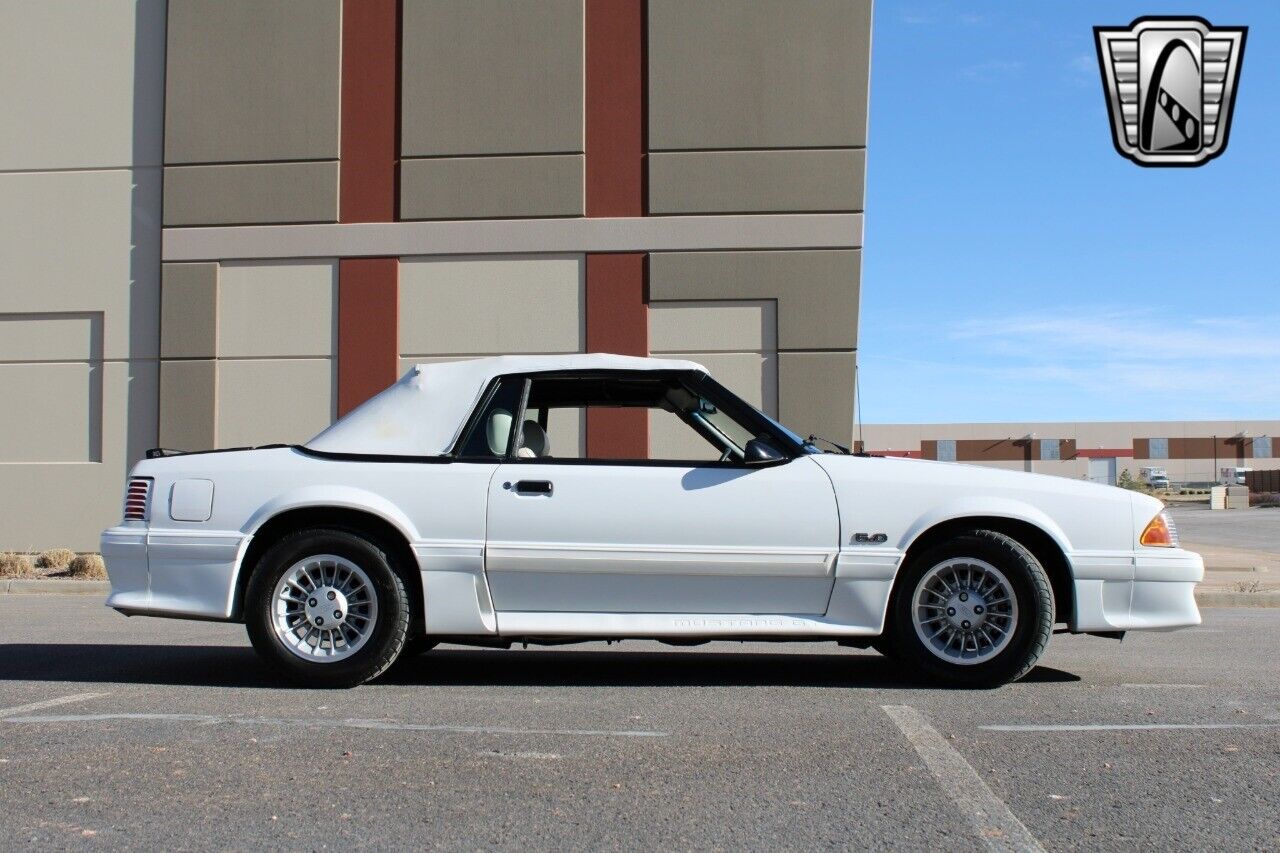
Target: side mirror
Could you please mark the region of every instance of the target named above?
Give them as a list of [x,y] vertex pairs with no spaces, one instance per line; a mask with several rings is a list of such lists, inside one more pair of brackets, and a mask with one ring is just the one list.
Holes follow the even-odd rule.
[[748,441],[744,449],[744,464],[751,466],[759,466],[784,461],[786,457],[766,440],[757,438]]

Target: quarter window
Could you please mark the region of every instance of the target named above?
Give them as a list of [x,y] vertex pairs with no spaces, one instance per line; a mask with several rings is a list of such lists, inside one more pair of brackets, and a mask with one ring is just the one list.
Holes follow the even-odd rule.
[[1061,457],[1060,440],[1056,439],[1041,439],[1039,443],[1040,447],[1040,459],[1043,461],[1059,461]]
[[480,413],[468,426],[469,432],[460,445],[459,457],[475,459],[503,458],[507,455],[514,429],[514,416],[519,409],[526,382],[522,377],[504,377],[498,381]]
[[937,441],[937,461],[956,462],[956,440],[952,439],[942,439]]
[[1253,458],[1273,458],[1272,445],[1272,437],[1268,436],[1260,436],[1253,439]]
[[1148,440],[1149,448],[1149,459],[1169,459],[1168,438],[1151,438]]

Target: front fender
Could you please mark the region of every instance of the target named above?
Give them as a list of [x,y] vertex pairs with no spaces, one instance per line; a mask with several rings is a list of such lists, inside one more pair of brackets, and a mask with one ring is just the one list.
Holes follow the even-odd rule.
[[994,517],[1015,520],[1030,524],[1040,529],[1052,538],[1065,554],[1071,554],[1071,544],[1064,531],[1043,511],[1025,502],[1006,498],[990,497],[961,497],[932,508],[920,516],[908,527],[898,544],[899,551],[905,553],[921,535],[940,524],[965,518]]

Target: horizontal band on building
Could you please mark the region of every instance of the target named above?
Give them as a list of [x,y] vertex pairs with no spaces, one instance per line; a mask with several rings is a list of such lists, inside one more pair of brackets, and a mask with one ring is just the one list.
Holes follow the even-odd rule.
[[799,214],[487,220],[166,228],[162,236],[164,261],[441,255],[787,249],[860,248],[863,241],[863,214],[846,214]]

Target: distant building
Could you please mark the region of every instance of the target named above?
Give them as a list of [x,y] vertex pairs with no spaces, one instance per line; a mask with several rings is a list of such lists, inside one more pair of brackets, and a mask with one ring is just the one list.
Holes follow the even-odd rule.
[[1280,421],[1203,421],[933,424],[864,424],[860,447],[871,453],[977,464],[1113,483],[1126,468],[1135,479],[1143,467],[1164,467],[1172,484],[1213,482],[1222,467],[1280,468]]

